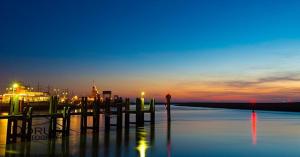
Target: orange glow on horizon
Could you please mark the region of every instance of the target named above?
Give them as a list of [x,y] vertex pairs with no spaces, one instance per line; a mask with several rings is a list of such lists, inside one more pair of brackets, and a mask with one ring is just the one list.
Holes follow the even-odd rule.
[[[140,79],[133,79],[129,78],[123,79],[113,79],[109,78],[98,80],[99,86],[103,90],[107,89],[112,90],[114,94],[135,99],[139,92],[142,96],[141,89],[146,92],[147,98],[156,98],[157,101],[165,101],[165,93],[172,93],[173,97],[172,102],[195,102],[199,101],[228,102],[249,102],[249,100],[256,100],[256,102],[279,102],[300,101],[299,95],[300,85],[299,81],[289,80],[283,80],[259,82],[259,81],[262,76],[258,75],[248,76],[243,78],[243,76],[228,76],[224,75],[216,76],[192,76],[180,78],[167,78],[162,75],[156,77],[153,79],[147,79],[151,76]],[[90,94],[90,86],[87,84],[79,83],[83,80],[77,80],[78,82],[75,87],[74,84],[64,84],[64,87],[67,87],[73,91],[79,96],[85,96]]]

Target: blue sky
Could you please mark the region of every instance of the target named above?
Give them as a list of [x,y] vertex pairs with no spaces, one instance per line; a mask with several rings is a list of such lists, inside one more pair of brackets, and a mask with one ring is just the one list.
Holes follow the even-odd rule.
[[[3,58],[0,63],[1,77],[0,87],[3,89],[10,80],[18,80],[34,83],[39,82],[48,85],[71,88],[79,93],[85,93],[89,91],[88,87],[94,79],[100,88],[112,89],[121,94],[132,96],[139,90],[147,90],[155,97],[167,92],[175,93],[181,99],[203,100],[204,94],[193,94],[189,97],[182,93],[192,93],[196,90],[204,93],[209,91],[203,89],[209,82],[216,81],[223,84],[229,81],[245,81],[252,82],[268,77],[280,76],[283,78],[291,75],[298,78],[298,67],[297,60],[299,55],[300,19],[299,1],[267,0],[263,1],[253,0],[200,0],[190,1],[186,0],[154,1],[124,1],[25,1],[3,0],[0,4],[0,52]],[[251,89],[252,96],[242,97],[244,91],[240,87],[234,98],[226,98],[226,100],[237,101],[252,99],[263,96],[259,93],[254,96],[258,89]],[[298,92],[297,81],[287,83],[297,87],[285,89],[281,96],[277,91],[276,100],[285,101],[287,92]],[[223,95],[232,92],[225,87],[219,101]],[[216,90],[211,100],[215,100],[220,91]],[[271,101],[272,93],[263,94],[271,96],[261,101]],[[187,89],[178,85],[191,83]],[[272,84],[274,88],[283,90],[281,86]],[[127,87],[123,84],[135,84]],[[191,91],[190,87],[197,87]],[[286,84],[286,80],[280,80]]]

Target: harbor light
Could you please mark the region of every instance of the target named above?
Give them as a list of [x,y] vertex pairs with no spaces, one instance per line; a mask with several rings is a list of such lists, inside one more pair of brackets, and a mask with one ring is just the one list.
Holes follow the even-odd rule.
[[145,94],[144,90],[142,93],[141,91],[141,97],[144,98]]
[[12,87],[15,89],[19,87],[19,84],[18,83],[14,83]]
[[74,100],[78,100],[78,96],[74,96],[74,98],[73,96]]

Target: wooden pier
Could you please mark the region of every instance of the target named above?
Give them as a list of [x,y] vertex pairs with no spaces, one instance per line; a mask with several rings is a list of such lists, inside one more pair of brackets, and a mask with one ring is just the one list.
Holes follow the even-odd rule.
[[[80,112],[71,112],[72,110],[71,105],[64,104],[62,111],[58,111],[59,99],[57,96],[51,96],[49,104],[49,114],[34,114],[31,106],[23,101],[17,101],[12,99],[10,103],[11,111],[10,109],[9,115],[0,116],[0,119],[8,119],[7,132],[7,144],[12,143],[16,143],[19,139],[22,141],[30,141],[32,132],[32,123],[34,118],[45,118],[49,119],[49,128],[48,139],[55,139],[59,133],[62,137],[66,137],[70,135],[71,116],[76,115],[81,115],[80,131],[81,135],[87,133],[87,130],[92,130],[93,133],[98,133],[100,128],[100,120],[99,120],[101,113],[105,118],[104,122],[105,132],[109,132],[112,127],[116,127],[117,131],[122,132],[123,127],[126,133],[129,129],[130,125],[135,125],[136,128],[143,127],[145,123],[150,123],[153,128],[155,124],[155,99],[151,99],[150,103],[145,106],[145,102],[143,97],[139,98],[136,98],[135,108],[132,110],[130,99],[126,98],[124,101],[122,97],[115,96],[113,99],[110,95],[107,97],[102,98],[99,96],[95,97],[93,102],[88,102],[88,97],[81,97]],[[167,100],[168,121],[170,121],[170,101],[171,97],[169,94],[166,96]],[[116,116],[116,122],[114,125],[111,121],[112,116]],[[21,123],[21,132],[18,133],[18,123]],[[92,123],[88,125],[88,117],[92,117]],[[150,119],[145,119],[145,114],[149,114]],[[131,121],[131,115],[135,116],[135,121]]]

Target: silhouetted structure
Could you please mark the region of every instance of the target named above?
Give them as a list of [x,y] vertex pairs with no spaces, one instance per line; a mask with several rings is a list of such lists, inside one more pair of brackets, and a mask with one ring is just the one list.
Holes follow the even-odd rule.
[[[58,113],[59,99],[57,96],[53,96],[50,98],[49,109],[49,114],[32,115],[32,107],[28,105],[24,104],[24,101],[16,101],[12,100],[10,104],[11,106],[11,111],[8,116],[0,116],[0,119],[8,119],[7,136],[7,143],[13,143],[17,142],[17,137],[21,137],[21,141],[31,141],[32,119],[36,117],[42,118],[41,117],[49,118],[49,131],[48,135],[49,139],[55,139],[59,133],[64,137],[70,136],[71,115],[81,115],[80,129],[80,133],[82,134],[86,133],[89,128],[94,132],[99,132],[100,124],[100,114],[103,114],[105,118],[104,122],[106,132],[109,132],[111,126],[115,126],[119,133],[122,132],[123,126],[123,113],[125,116],[125,132],[128,132],[130,124],[134,124],[138,127],[144,126],[144,122],[150,122],[154,130],[155,118],[155,100],[151,98],[149,105],[145,106],[144,98],[136,98],[135,110],[130,109],[130,99],[126,98],[124,102],[122,97],[114,96],[114,99],[111,99],[111,91],[104,91],[103,93],[106,98],[107,99],[103,99],[99,96],[95,97],[94,102],[88,102],[88,97],[82,97],[81,102],[81,112],[72,113],[71,108],[68,104],[64,104],[62,111]],[[17,125],[18,121],[22,121],[21,133],[17,134]],[[89,125],[87,120],[90,115],[93,119],[93,123]],[[116,115],[116,124],[112,124],[111,117]],[[130,122],[130,115],[135,115],[135,122]],[[145,120],[145,114],[150,114],[150,120]],[[24,106],[22,112],[19,112],[20,106]],[[168,107],[168,114],[170,111],[170,107]],[[88,111],[89,106],[93,107]],[[170,104],[170,99],[168,99],[168,104]]]
[[[11,104],[11,109],[12,109],[9,114],[11,116],[7,117],[8,121],[7,130],[7,136],[6,143],[13,143],[17,142],[17,138],[21,138],[21,141],[30,141],[31,139],[32,118],[32,107],[28,106],[28,104],[25,104],[23,100],[18,102],[17,102],[14,100],[12,100],[10,104]],[[18,126],[18,121],[21,121],[22,125],[21,129],[21,133],[19,133],[17,132]],[[22,111],[20,115],[20,109],[22,109],[18,106],[24,106]]]
[[[49,132],[49,138],[56,138],[56,134],[59,133],[57,132],[62,133],[62,136],[68,136],[70,131],[70,126],[71,120],[70,122],[71,116],[71,108],[66,105],[63,108],[63,109],[62,113],[58,113],[57,108],[58,102],[58,98],[57,96],[53,96],[50,100],[50,104],[49,113],[50,117]],[[61,125],[62,129],[58,129],[58,125]],[[62,122],[62,124],[57,123],[61,120]]]
[[167,105],[166,103],[167,111],[167,117],[168,121],[171,121],[171,96],[172,95],[168,94],[166,96]]

